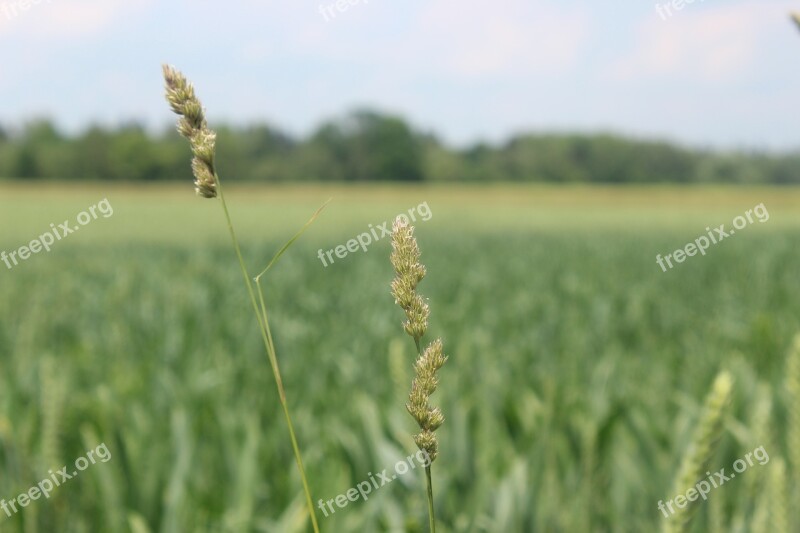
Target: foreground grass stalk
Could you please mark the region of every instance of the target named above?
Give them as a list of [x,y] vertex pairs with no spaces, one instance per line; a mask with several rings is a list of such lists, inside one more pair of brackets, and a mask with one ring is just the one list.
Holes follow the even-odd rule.
[[[277,261],[306,230],[315,220],[320,213],[330,201],[329,199],[323,206],[319,208],[309,220],[275,255],[264,270],[253,279],[257,286],[260,308],[260,323],[262,332],[265,336],[265,344],[270,364],[272,369],[289,432],[292,445],[297,465],[299,470],[314,531],[318,533],[319,529],[308,483],[298,443],[291,418],[279,368],[276,352],[269,324],[267,309],[261,284],[261,279]],[[243,265],[243,272],[250,286],[249,277]],[[258,307],[256,311],[258,316]]]
[[[686,494],[709,468],[710,462],[717,450],[719,442],[724,431],[724,418],[725,409],[730,400],[733,386],[733,378],[729,372],[723,371],[718,374],[706,399],[702,413],[689,446],[684,455],[679,472],[676,478],[672,494],[677,495]],[[698,501],[692,501],[683,509],[669,517],[663,524],[662,533],[684,533],[689,531],[690,522],[700,504]]]
[[216,134],[208,128],[201,103],[194,93],[194,88],[178,70],[165,65],[163,69],[166,86],[166,97],[173,111],[182,117],[178,123],[178,130],[181,135],[189,139],[193,153],[192,168],[195,179],[196,193],[205,198],[219,198],[223,209],[228,229],[259,327],[278,391],[280,400],[289,431],[294,455],[300,474],[307,505],[314,532],[319,533],[319,529],[297,439],[295,434],[281,377],[260,283],[260,278],[309,226],[322,209],[318,210],[305,226],[286,244],[282,247],[264,271],[254,279],[259,289],[260,306],[242,254],[240,245],[235,231],[219,177],[214,164]]
[[428,505],[429,523],[430,532],[435,533],[435,515],[433,503],[433,490],[431,474],[431,464],[425,467],[426,476],[427,494]]
[[425,299],[416,292],[416,287],[426,274],[426,269],[420,262],[420,253],[413,230],[406,220],[398,218],[393,225],[391,262],[397,275],[390,286],[396,303],[405,311],[407,319],[404,325],[405,332],[414,339],[418,357],[414,365],[415,375],[406,408],[418,424],[421,431],[414,436],[415,444],[429,457],[429,463],[425,468],[430,533],[435,533],[435,519],[431,467],[438,454],[438,442],[435,432],[445,420],[440,408],[430,406],[430,397],[436,390],[438,383],[437,371],[443,366],[447,359],[444,353],[441,339],[434,340],[423,351],[421,341],[427,329],[429,313],[429,309]]
[[290,413],[269,325],[266,307],[261,291],[260,276],[254,279],[259,289],[260,309],[256,299],[251,280],[247,270],[225,200],[221,184],[217,175],[217,188],[231,237],[245,282],[260,328],[262,337],[271,367],[289,432],[295,460],[299,470],[305,495],[306,501],[314,532],[319,533],[319,528],[307,479],[299,447],[291,418]]
[[790,494],[789,503],[796,507],[800,504],[800,333],[794,337],[788,358],[785,373],[785,388],[787,403],[786,407],[787,413],[787,434],[789,470],[791,475]]
[[272,369],[289,432],[297,466],[299,470],[314,531],[318,533],[319,529],[308,483],[299,447],[290,414],[279,368],[275,349],[269,324],[267,311],[264,300],[259,278],[256,278],[256,283],[259,289],[258,293],[261,307],[262,331],[266,332],[268,342],[267,349],[269,359]]

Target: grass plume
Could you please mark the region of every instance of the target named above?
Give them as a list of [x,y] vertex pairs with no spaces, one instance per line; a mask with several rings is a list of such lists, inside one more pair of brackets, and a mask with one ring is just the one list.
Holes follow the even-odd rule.
[[794,22],[798,29],[800,29],[800,13],[796,12],[791,12],[790,15],[791,20]]
[[[245,264],[224,196],[221,183],[214,164],[216,133],[208,128],[202,105],[195,93],[193,86],[179,70],[164,64],[163,73],[165,82],[166,98],[173,111],[180,116],[177,128],[179,133],[189,140],[193,154],[192,166],[197,194],[205,198],[220,198],[230,235],[260,330],[273,374],[286,421],[295,458],[304,489],[307,507],[314,532],[319,533],[319,529],[301,454],[292,422],[269,324],[267,310],[260,284],[260,278],[312,223],[324,206],[318,210],[302,229],[279,250],[264,270],[255,279],[251,279]],[[254,281],[259,289],[257,300],[253,285]]]
[[787,359],[785,377],[785,386],[787,403],[786,407],[787,419],[787,442],[789,470],[794,475],[790,484],[790,502],[795,506],[800,504],[800,481],[797,476],[800,472],[800,333],[794,339]]
[[429,308],[423,297],[417,293],[416,287],[426,274],[426,269],[420,262],[420,251],[413,233],[414,228],[407,222],[398,217],[393,224],[391,262],[397,275],[391,284],[391,290],[396,302],[405,312],[407,319],[403,328],[414,340],[418,355],[414,365],[415,375],[406,407],[419,426],[420,432],[413,437],[416,445],[430,457],[429,464],[425,467],[426,477],[430,531],[435,533],[435,519],[431,470],[432,465],[438,455],[438,442],[435,432],[445,420],[441,408],[430,406],[430,397],[436,390],[438,383],[437,373],[448,359],[443,352],[442,339],[433,340],[422,352],[421,340],[427,330],[429,314]]
[[[723,432],[723,418],[724,410],[730,399],[733,383],[732,376],[727,371],[723,371],[716,378],[706,399],[703,411],[692,440],[683,457],[682,463],[674,487],[673,494],[684,494],[698,482],[705,475]],[[690,501],[684,509],[679,510],[666,521],[663,529],[664,533],[681,533],[687,531],[689,523],[698,507],[698,501]]]
[[214,163],[216,137],[216,133],[208,128],[207,123],[202,105],[195,93],[193,86],[180,71],[169,65],[163,65],[163,74],[165,82],[166,98],[172,110],[181,117],[178,122],[178,132],[190,141],[191,148],[194,156],[191,165],[195,179],[196,193],[205,198],[215,198],[217,194],[217,186],[218,180]]
[[775,457],[773,465],[768,475],[768,485],[767,490],[769,506],[770,526],[768,530],[772,533],[788,533],[792,530],[789,526],[789,508],[787,498],[788,488],[786,466],[785,460],[781,457]]

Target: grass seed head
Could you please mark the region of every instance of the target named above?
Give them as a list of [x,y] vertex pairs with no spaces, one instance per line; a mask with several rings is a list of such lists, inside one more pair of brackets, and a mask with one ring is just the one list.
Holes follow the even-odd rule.
[[[397,275],[391,285],[392,294],[397,304],[405,311],[407,319],[404,325],[405,331],[413,337],[418,348],[420,347],[420,340],[427,330],[429,311],[427,303],[416,291],[417,285],[425,277],[426,269],[420,262],[420,251],[413,233],[414,228],[405,220],[398,217],[393,224],[391,262]],[[436,339],[427,346],[419,356],[414,365],[415,375],[413,379],[407,409],[422,430],[413,437],[419,449],[426,452],[432,464],[438,454],[438,442],[434,432],[443,424],[444,418],[440,408],[430,406],[430,397],[436,390],[438,383],[437,371],[443,366],[447,359],[443,352],[441,339]]]
[[405,311],[407,320],[404,326],[405,331],[418,342],[425,333],[427,329],[429,314],[429,308],[426,302],[416,291],[417,284],[424,278],[426,272],[425,268],[420,262],[420,252],[415,238],[413,234],[413,227],[406,221],[398,217],[393,224],[392,241],[392,251],[390,259],[396,273],[396,278],[392,281],[391,288],[396,303]]
[[414,367],[415,373],[407,406],[407,410],[417,422],[422,431],[414,437],[415,442],[420,449],[426,451],[433,463],[438,453],[438,442],[434,433],[444,422],[444,417],[440,409],[430,405],[430,397],[436,390],[438,383],[437,371],[443,366],[447,359],[443,352],[443,347],[441,339],[432,341],[416,361]]
[[[699,480],[703,478],[717,449],[717,445],[723,433],[724,426],[723,421],[724,410],[730,400],[733,384],[732,376],[725,370],[717,376],[706,399],[701,417],[689,447],[684,455],[679,473],[676,480],[673,494],[685,494]],[[697,508],[697,501],[692,501],[685,508],[672,515],[665,524],[664,531],[670,533],[687,531],[689,522]]]
[[789,506],[787,500],[787,496],[790,492],[789,485],[787,481],[786,463],[782,457],[776,457],[768,475],[768,485],[767,489],[769,508],[770,526],[768,530],[772,533],[788,533],[793,529],[790,528],[789,511]]
[[788,397],[788,407],[787,411],[788,417],[787,426],[788,424],[789,464],[793,470],[800,473],[800,334],[795,336],[787,359],[785,377],[785,386]]
[[172,110],[181,117],[178,121],[177,129],[180,135],[188,139],[190,143],[194,157],[192,161],[192,168],[195,179],[196,193],[205,198],[215,198],[217,194],[217,181],[214,161],[216,133],[208,128],[202,105],[196,95],[192,85],[181,72],[169,65],[163,65],[163,72],[165,83],[165,96]]

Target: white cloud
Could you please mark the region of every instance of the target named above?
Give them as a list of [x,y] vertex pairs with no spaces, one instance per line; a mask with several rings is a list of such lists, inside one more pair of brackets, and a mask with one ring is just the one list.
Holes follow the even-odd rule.
[[[0,36],[18,34],[23,34],[27,37],[63,38],[88,37],[110,28],[132,14],[145,10],[152,4],[152,0],[41,0],[37,2],[29,0],[23,4],[22,0],[0,0]],[[20,6],[27,5],[25,9]]]
[[648,77],[667,77],[682,76],[714,82],[721,82],[744,78],[749,74],[758,56],[758,49],[761,39],[777,26],[787,27],[786,7],[778,5],[766,6],[761,2],[747,2],[735,5],[705,6],[701,8],[698,4],[686,4],[684,8],[665,20],[655,15],[645,20],[637,30],[631,52],[614,63],[609,72],[612,79],[619,81]]
[[508,0],[499,5],[471,0],[443,0],[426,5],[419,19],[419,34],[409,40],[423,43],[426,47],[414,47],[420,58],[427,62],[431,60],[446,71],[466,77],[476,77],[508,74],[516,75],[553,73],[567,71],[574,67],[589,36],[590,16],[586,9],[562,6],[552,2],[537,0]]
[[549,0],[507,0],[495,5],[479,0],[438,0],[434,2],[413,2],[411,11],[393,3],[358,4],[328,24],[312,9],[297,10],[293,15],[300,22],[290,37],[294,46],[293,50],[324,57],[330,60],[343,60],[373,64],[377,61],[424,75],[432,73],[469,79],[561,73],[573,69],[588,44],[591,18],[589,7],[564,6]]

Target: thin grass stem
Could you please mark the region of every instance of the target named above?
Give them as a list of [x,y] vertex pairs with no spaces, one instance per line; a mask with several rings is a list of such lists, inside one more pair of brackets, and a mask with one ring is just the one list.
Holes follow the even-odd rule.
[[431,464],[425,467],[427,486],[428,511],[429,517],[429,525],[431,533],[435,533],[435,520],[433,500],[433,491],[431,473]]
[[270,327],[269,328],[268,316],[259,277],[255,279],[258,289],[258,294],[261,307],[261,317],[263,321],[262,328],[266,331],[268,342],[268,354],[279,393],[290,436],[291,441],[294,452],[297,465],[300,472],[307,503],[315,533],[319,531],[312,500],[299,447],[291,419],[279,369],[277,358]]
[[[229,231],[251,301],[259,326],[278,390],[281,403],[287,423],[295,457],[300,473],[314,533],[319,533],[319,529],[306,476],[291,419],[274,348],[266,310],[260,288],[260,282],[256,280],[259,290],[259,295],[261,302],[261,309],[259,309],[252,283],[245,264],[225,199],[220,179],[215,174],[218,195],[222,205]],[[288,246],[287,244],[278,254],[282,254]]]

